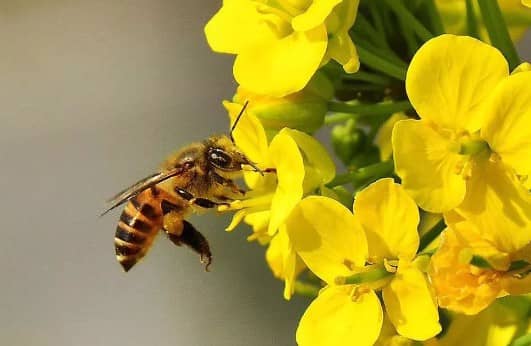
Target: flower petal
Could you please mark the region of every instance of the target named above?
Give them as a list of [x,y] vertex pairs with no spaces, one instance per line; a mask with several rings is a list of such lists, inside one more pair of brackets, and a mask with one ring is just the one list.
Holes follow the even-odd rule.
[[268,229],[268,234],[273,235],[291,212],[294,207],[301,199],[303,195],[304,166],[301,154],[296,143],[291,137],[284,133],[280,133],[273,138],[269,150],[269,155],[276,170],[278,184],[271,203],[271,218]]
[[425,43],[417,52],[413,58],[407,73],[406,82],[406,88],[408,96],[412,104],[422,119],[429,120],[444,128],[457,129],[465,129],[471,132],[479,129],[484,121],[484,117],[479,106],[485,98],[503,78],[509,75],[508,64],[503,56],[497,49],[471,37],[448,35],[441,35]]
[[327,42],[326,28],[323,24],[309,31],[303,32],[294,32],[281,39],[270,40],[259,47],[241,52],[236,58],[234,66],[234,75],[236,80],[245,88],[255,93],[279,97],[299,91],[307,84],[318,68],[326,50]]
[[326,149],[313,137],[303,132],[296,130],[286,128],[280,131],[286,134],[293,138],[304,155],[303,155],[305,166],[305,190],[314,189],[320,185],[330,182],[335,176],[335,165]]
[[[253,162],[263,164],[267,164],[265,161],[268,151],[268,143],[265,131],[259,119],[254,114],[247,112],[241,116],[237,125],[233,130],[232,135],[239,149]],[[231,127],[233,126],[237,117],[242,110],[243,105],[226,101],[223,101],[223,105],[229,114]]]
[[392,136],[393,151],[396,171],[401,178],[403,186],[418,204],[422,208],[428,211],[437,213],[455,208],[463,200],[465,193],[465,180],[457,173],[457,168],[463,165],[463,157],[455,153],[452,149],[454,143],[423,121],[410,120],[396,122]]
[[500,156],[504,162],[516,170],[519,175],[531,175],[531,72],[521,72],[510,76],[503,81],[494,92],[493,96],[485,106],[485,112],[488,116],[488,122],[481,130],[481,136],[486,139],[489,144],[490,148]]
[[424,274],[414,267],[409,267],[405,268],[399,268],[391,283],[383,289],[383,298],[389,318],[397,330],[400,334],[414,340],[426,340],[438,334],[441,330],[441,326],[438,321],[439,317],[436,303]]
[[392,131],[395,123],[401,120],[405,120],[409,118],[402,112],[398,112],[400,113],[395,113],[385,121],[383,125],[379,129],[376,135],[375,139],[375,143],[378,147],[380,152],[380,161],[387,161],[392,155],[392,145],[391,141]]
[[293,18],[292,22],[292,26],[294,30],[299,31],[306,31],[314,28],[319,25],[324,23],[326,18],[332,11],[334,7],[338,4],[342,2],[342,0],[313,0],[310,5],[305,12]]
[[471,176],[467,182],[467,193],[463,203],[455,210],[470,221],[475,224],[485,239],[495,245],[501,252],[514,253],[531,242],[531,195],[522,185],[507,167],[501,162],[493,162],[489,160],[477,161],[473,167]]
[[276,38],[275,30],[264,20],[264,15],[258,11],[258,3],[253,1],[241,0],[225,0],[222,7],[210,20],[205,27],[205,32],[206,38],[211,48],[217,52],[237,54],[248,49],[252,49],[253,46],[264,41],[268,42]]
[[275,277],[284,280],[285,284],[284,293],[284,299],[289,300],[293,294],[295,281],[297,276],[305,267],[301,260],[297,256],[289,239],[286,231],[281,228],[272,239],[266,252],[266,260]]
[[310,269],[314,273],[329,284],[334,284],[336,277],[352,275],[352,266],[362,267],[367,257],[367,243],[361,227],[349,210],[335,200],[326,197],[316,196],[310,196],[301,201],[293,210],[286,222],[286,229],[296,251]]
[[382,309],[376,294],[372,290],[359,296],[354,301],[350,293],[353,288],[349,286],[338,286],[325,288],[308,308],[300,321],[296,336],[298,346],[334,346],[354,343],[358,346],[373,345],[379,334],[382,325],[383,317]]
[[393,178],[385,178],[377,181],[360,192],[356,194],[354,205],[354,215],[360,222],[367,237],[370,261],[374,263],[381,263],[385,259],[398,259],[412,260],[415,256],[419,243],[419,237],[417,229],[419,222],[419,213],[416,204],[400,185],[394,183]]
[[342,65],[345,72],[350,73],[354,73],[358,71],[360,66],[359,57],[356,48],[349,35],[347,31],[333,35],[329,40],[325,60],[333,59]]

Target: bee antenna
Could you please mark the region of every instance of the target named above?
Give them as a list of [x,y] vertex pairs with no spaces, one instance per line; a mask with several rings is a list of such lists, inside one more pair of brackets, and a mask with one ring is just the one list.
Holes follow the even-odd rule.
[[232,142],[234,143],[234,139],[232,134],[238,123],[245,110],[249,103],[248,99],[244,104],[235,121],[231,128],[229,135]]

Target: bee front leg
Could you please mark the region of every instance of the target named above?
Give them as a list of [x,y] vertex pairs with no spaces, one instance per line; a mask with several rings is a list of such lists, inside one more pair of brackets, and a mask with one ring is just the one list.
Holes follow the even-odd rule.
[[212,255],[210,249],[209,244],[207,240],[200,232],[196,230],[194,226],[185,220],[183,220],[180,234],[172,233],[168,230],[164,229],[168,237],[175,245],[180,246],[183,244],[189,247],[200,255],[200,259],[201,263],[205,264],[205,270],[209,272],[209,267],[212,261]]
[[222,202],[218,202],[210,200],[205,198],[195,197],[192,194],[185,190],[180,188],[176,188],[175,191],[179,196],[188,201],[192,204],[199,206],[203,208],[214,208],[221,205],[226,205],[227,207],[230,203]]

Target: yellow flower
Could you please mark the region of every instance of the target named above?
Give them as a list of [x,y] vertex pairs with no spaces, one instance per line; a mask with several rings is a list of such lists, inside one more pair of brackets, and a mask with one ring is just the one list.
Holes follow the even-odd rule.
[[286,127],[303,131],[309,133],[314,132],[320,128],[324,121],[324,117],[328,110],[327,102],[333,97],[333,87],[330,81],[325,74],[318,71],[304,89],[298,92],[282,97],[275,97],[264,95],[255,94],[239,87],[233,98],[234,102],[242,105],[248,102],[247,111],[252,113],[257,116],[266,129],[266,130],[276,132]]
[[531,174],[531,91],[531,72],[521,72],[509,76],[508,65],[502,54],[494,48],[473,38],[448,35],[443,35],[429,41],[421,47],[413,58],[407,74],[406,89],[411,102],[421,119],[398,121],[393,130],[392,140],[396,172],[402,179],[403,186],[423,209],[432,212],[447,212],[453,209],[462,217],[470,220],[481,230],[483,237],[503,252],[512,253],[524,247],[531,242],[531,196],[521,182],[521,178]]
[[298,0],[294,1],[254,0],[225,0],[222,7],[206,25],[205,32],[209,44],[214,51],[237,55],[233,69],[235,78],[242,87],[254,93],[279,97],[299,91],[306,85],[320,66],[330,59],[334,59],[343,65],[346,72],[356,72],[359,66],[358,58],[353,44],[348,35],[348,31],[354,22],[359,0]]
[[[381,305],[374,290],[382,290],[384,302],[389,319],[400,334],[414,340],[426,340],[440,332],[437,307],[426,277],[417,267],[415,259],[419,243],[417,228],[419,221],[418,210],[413,200],[391,179],[381,179],[357,194],[354,204],[354,214],[334,200],[325,197],[311,196],[306,198],[295,207],[286,222],[286,228],[294,249],[311,271],[325,281],[328,285],[311,304],[301,319],[297,333],[297,341],[301,346],[312,345],[336,345],[341,344],[372,345],[379,335],[383,316]],[[363,278],[354,283],[348,281],[355,277]],[[376,277],[368,278],[376,272]]]
[[[262,176],[254,172],[245,172],[244,176],[247,184],[251,189],[242,200],[238,200],[223,210],[237,210],[227,230],[231,231],[243,220],[253,227],[253,235],[249,238],[259,240],[263,243],[269,243],[269,248],[266,253],[266,259],[276,277],[283,279],[286,284],[284,296],[288,300],[293,292],[295,278],[304,267],[293,250],[283,226],[286,219],[305,194],[309,194],[322,185],[332,180],[335,175],[335,166],[326,151],[316,139],[302,132],[286,128],[277,133],[269,144],[262,123],[249,111],[242,117],[233,133],[235,142],[248,158],[262,168],[274,169],[274,173],[266,173]],[[224,102],[233,123],[242,105]]]
[[531,301],[529,297],[508,297],[500,299],[494,304],[477,315],[473,316],[458,314],[451,314],[451,322],[443,336],[439,338],[430,340],[426,342],[426,346],[452,346],[456,345],[479,346],[490,346],[513,345],[512,341],[523,333],[531,327],[528,315],[531,310]]
[[[531,270],[531,266],[515,271],[509,271],[510,263],[521,259],[520,254],[510,254],[501,252],[482,238],[480,232],[469,221],[460,221],[443,233],[442,241],[436,253],[432,256],[429,274],[437,295],[439,306],[468,315],[476,314],[489,306],[497,297],[512,293],[520,294],[531,292],[531,275],[525,275],[525,271]],[[480,267],[470,264],[475,255],[488,261],[490,267]],[[524,274],[520,274],[523,270]]]

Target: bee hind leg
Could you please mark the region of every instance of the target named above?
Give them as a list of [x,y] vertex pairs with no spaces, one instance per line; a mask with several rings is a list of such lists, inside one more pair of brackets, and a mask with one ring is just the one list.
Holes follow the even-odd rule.
[[209,272],[209,267],[212,261],[212,255],[210,249],[209,244],[206,238],[191,224],[184,219],[182,233],[179,235],[171,233],[166,230],[165,231],[168,237],[175,245],[180,246],[184,244],[189,247],[200,255],[200,259],[201,263],[205,264],[205,270]]

